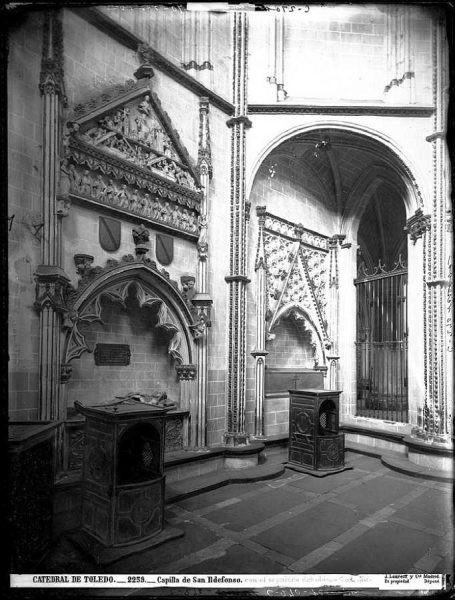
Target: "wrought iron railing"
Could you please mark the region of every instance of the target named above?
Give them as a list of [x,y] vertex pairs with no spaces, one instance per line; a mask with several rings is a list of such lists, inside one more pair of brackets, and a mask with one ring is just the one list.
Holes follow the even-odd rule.
[[356,342],[357,364],[357,415],[373,418],[402,422],[408,421],[407,342],[407,312],[406,308],[407,288],[407,269],[401,257],[389,272],[381,263],[369,272],[363,265],[359,270],[359,276],[354,282],[357,288],[357,338]]

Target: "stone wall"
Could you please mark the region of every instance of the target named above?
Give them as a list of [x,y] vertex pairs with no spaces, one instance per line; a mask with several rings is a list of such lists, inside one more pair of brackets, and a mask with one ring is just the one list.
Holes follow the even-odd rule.
[[311,346],[311,334],[302,325],[288,318],[283,318],[279,324],[273,328],[273,333],[276,337],[266,343],[266,348],[269,353],[266,359],[267,367],[272,368],[313,368],[314,364],[313,350]]
[[41,32],[42,14],[38,12],[17,18],[16,26],[11,29],[9,43],[8,68],[8,218],[13,216],[8,233],[8,251],[9,265],[8,274],[9,308],[8,324],[9,332],[9,407],[11,419],[20,420],[36,419],[38,415],[39,374],[38,367],[39,337],[39,317],[33,308],[35,293],[33,275],[40,261],[41,229],[42,148],[41,101],[38,85],[41,59]]
[[[414,101],[425,103],[431,100],[429,84],[431,25],[424,10],[413,7],[410,23],[405,25],[406,16],[402,19],[401,27],[408,27],[411,52],[408,62],[403,60],[407,50],[400,48],[400,35],[392,40],[388,39],[388,18],[395,8],[371,5],[354,6],[340,5],[290,7],[281,15],[276,11],[255,14],[250,21],[250,41],[251,47],[249,99],[250,103],[276,101],[277,91],[272,79],[277,74],[275,64],[282,63],[282,79],[275,82],[284,84],[288,101],[298,98],[332,100],[338,103],[348,100],[361,100],[378,101],[385,98],[384,89],[397,74],[399,78],[407,71],[413,71]],[[283,33],[282,56],[275,59],[272,50],[280,26]],[[397,48],[399,52],[388,51],[390,46]],[[405,102],[411,101],[408,93]]]

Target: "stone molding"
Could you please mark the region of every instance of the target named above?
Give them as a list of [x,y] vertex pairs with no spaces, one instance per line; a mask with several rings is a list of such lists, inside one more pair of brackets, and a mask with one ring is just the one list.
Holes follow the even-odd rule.
[[292,104],[276,103],[278,104],[248,104],[248,112],[250,115],[259,114],[275,114],[279,115],[288,114],[332,115],[340,115],[359,116],[363,115],[380,116],[416,117],[429,118],[434,112],[433,106],[417,106],[413,105],[401,106],[387,106],[383,105],[369,106],[365,105],[361,106],[338,106],[316,105]]

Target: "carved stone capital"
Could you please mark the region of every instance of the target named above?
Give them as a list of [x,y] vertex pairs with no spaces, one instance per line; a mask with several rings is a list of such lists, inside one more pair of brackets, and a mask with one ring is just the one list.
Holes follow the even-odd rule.
[[240,124],[243,124],[245,128],[251,128],[252,124],[251,120],[247,117],[243,115],[239,116],[228,119],[225,124],[230,128]]
[[50,307],[59,312],[65,312],[67,303],[66,299],[68,287],[70,289],[70,279],[60,267],[52,265],[39,265],[35,273],[36,287],[36,299],[34,305],[35,309],[40,311],[45,308]]
[[416,240],[422,236],[425,232],[431,228],[431,216],[428,214],[424,216],[422,209],[418,208],[414,215],[408,219],[404,228],[404,231],[408,233],[410,237],[415,245]]
[[197,373],[197,369],[196,365],[192,364],[187,364],[185,365],[180,365],[176,366],[176,370],[179,380],[182,381],[194,380]]
[[257,206],[256,209],[256,213],[258,218],[259,224],[262,228],[265,224],[266,216],[266,206]]

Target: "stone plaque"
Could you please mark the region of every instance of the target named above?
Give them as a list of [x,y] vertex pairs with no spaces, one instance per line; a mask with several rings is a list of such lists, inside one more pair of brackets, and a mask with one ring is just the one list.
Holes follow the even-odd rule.
[[131,354],[129,344],[116,344],[100,343],[97,344],[94,352],[95,362],[96,365],[104,365],[125,366],[130,364],[130,358]]

